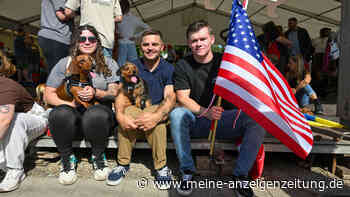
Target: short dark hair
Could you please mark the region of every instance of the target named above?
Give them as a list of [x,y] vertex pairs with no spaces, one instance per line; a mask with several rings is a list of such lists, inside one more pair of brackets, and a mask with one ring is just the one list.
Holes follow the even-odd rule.
[[197,32],[201,29],[205,27],[207,27],[209,31],[210,35],[213,35],[213,31],[211,27],[209,25],[207,21],[203,20],[198,20],[200,21],[197,21],[189,25],[187,29],[186,34],[187,38],[189,38],[189,35],[192,33]]
[[290,21],[298,22],[298,21],[296,17],[292,17],[287,20]]
[[120,5],[122,13],[123,14],[127,14],[128,13],[130,9],[130,5],[129,0],[120,0]]
[[142,40],[145,36],[152,35],[158,35],[163,42],[163,37],[161,31],[154,29],[149,29],[147,30],[142,33],[140,41],[142,42]]

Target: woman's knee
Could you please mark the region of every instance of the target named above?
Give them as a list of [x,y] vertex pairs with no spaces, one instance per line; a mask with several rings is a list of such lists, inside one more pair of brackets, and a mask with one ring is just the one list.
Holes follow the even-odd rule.
[[73,107],[66,105],[61,105],[56,107],[50,112],[49,117],[49,124],[56,124],[54,123],[61,124],[63,121],[66,125],[67,124],[73,123],[74,124],[77,119],[77,112]]
[[85,127],[89,125],[93,125],[97,124],[106,125],[104,124],[114,125],[113,114],[112,110],[105,106],[101,105],[94,105],[86,110],[82,118],[82,123],[84,128]]

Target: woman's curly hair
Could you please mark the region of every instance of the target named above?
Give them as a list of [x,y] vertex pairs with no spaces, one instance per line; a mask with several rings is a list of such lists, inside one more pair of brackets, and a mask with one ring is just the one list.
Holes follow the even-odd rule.
[[106,77],[110,77],[111,75],[111,71],[108,67],[105,61],[104,55],[103,54],[103,50],[100,38],[99,37],[98,31],[92,26],[88,25],[82,25],[84,26],[80,26],[73,32],[72,39],[70,49],[70,55],[74,58],[80,55],[81,53],[79,49],[79,39],[82,32],[82,31],[87,30],[94,34],[97,40],[97,46],[95,52],[91,55],[94,59],[96,63],[96,72],[98,73],[102,73]]

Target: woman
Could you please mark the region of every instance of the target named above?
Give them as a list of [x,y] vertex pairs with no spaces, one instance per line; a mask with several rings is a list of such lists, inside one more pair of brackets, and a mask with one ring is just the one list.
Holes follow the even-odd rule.
[[263,25],[263,32],[264,33],[259,36],[258,37],[258,41],[263,51],[266,55],[271,61],[279,70],[282,74],[285,72],[284,59],[287,55],[288,51],[288,47],[290,47],[292,43],[292,42],[283,36],[276,25],[275,26],[274,22],[271,21]]
[[286,77],[292,89],[292,90],[295,95],[300,107],[303,108],[307,105],[310,104],[310,99],[312,100],[315,106],[315,113],[317,114],[321,114],[323,113],[323,109],[321,104],[315,92],[310,85],[311,79],[311,77],[310,72],[304,70],[304,63],[301,56],[293,56],[289,58],[288,66],[288,70],[286,74]]
[[[76,169],[76,159],[72,150],[72,143],[76,136],[83,136],[91,143],[92,151],[92,163],[94,171],[94,180],[105,180],[109,172],[104,152],[108,137],[115,126],[115,120],[111,106],[119,88],[118,84],[120,76],[116,76],[116,72],[119,68],[115,61],[108,57],[104,58],[101,42],[95,28],[88,25],[78,27],[73,35],[71,47],[70,56],[62,59],[56,64],[50,74],[46,84],[45,95],[46,102],[51,105],[55,106],[49,116],[49,127],[53,138],[60,153],[62,162],[62,169],[58,179],[61,184],[72,184],[77,180]],[[82,101],[89,101],[96,98],[100,104],[90,107],[86,109],[79,106],[73,101],[69,102],[60,99],[57,95],[56,91],[65,78],[65,71],[70,60],[81,54],[88,54],[94,58],[97,67],[92,72],[92,86],[87,86],[77,94]]]

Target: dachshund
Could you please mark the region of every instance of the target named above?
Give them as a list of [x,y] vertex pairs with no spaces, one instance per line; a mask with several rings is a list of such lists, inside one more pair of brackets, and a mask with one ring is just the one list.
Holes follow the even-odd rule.
[[139,72],[136,66],[130,62],[126,62],[117,72],[117,73],[121,78],[121,83],[122,87],[120,93],[120,94],[124,94],[128,99],[128,101],[124,101],[127,103],[126,106],[134,105],[138,108],[143,109],[152,105],[148,95],[148,88],[146,82],[143,80],[138,76]]
[[92,86],[92,82],[91,80],[92,76],[90,74],[92,70],[94,65],[94,61],[92,57],[88,55],[84,54],[85,55],[80,55],[72,59],[72,60],[66,71],[66,77],[63,83],[58,87],[56,92],[59,98],[63,100],[69,101],[73,101],[73,99],[79,104],[86,108],[97,103],[98,102],[94,99],[88,102],[83,101],[79,98],[78,93],[79,91],[83,90],[84,87],[88,86]]
[[16,69],[15,65],[14,65],[10,62],[0,49],[0,76],[9,77],[10,77],[16,73]]

